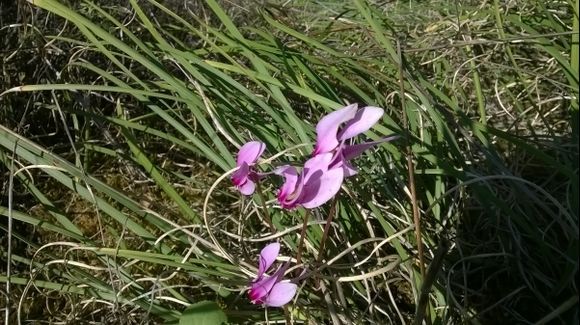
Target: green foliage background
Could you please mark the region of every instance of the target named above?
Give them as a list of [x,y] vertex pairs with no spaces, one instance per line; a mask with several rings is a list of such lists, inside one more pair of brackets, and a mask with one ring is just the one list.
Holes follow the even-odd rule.
[[[43,320],[76,322],[131,323],[154,322],[176,323],[190,304],[215,300],[233,324],[272,321],[323,323],[417,323],[416,302],[427,298],[427,321],[442,323],[578,323],[578,17],[578,1],[411,1],[405,2],[351,1],[252,1],[252,7],[241,1],[77,1],[36,0],[1,5],[0,168],[4,179],[1,206],[3,306],[9,322]],[[304,211],[279,210],[274,202],[275,182],[264,189],[265,197],[239,198],[225,174],[233,168],[236,149],[251,138],[268,144],[268,157],[286,149],[286,155],[262,165],[265,170],[282,163],[298,163],[311,152],[315,122],[323,115],[352,101],[386,108],[383,120],[366,136],[371,139],[399,133],[401,140],[383,145],[357,161],[360,174],[346,183],[339,197],[323,265],[317,264],[324,220],[331,211],[328,206],[313,211],[306,239],[305,266],[320,273],[302,281],[297,297],[287,309],[264,309],[250,304],[244,292],[253,274],[257,253],[268,241],[281,240],[286,257],[295,257]],[[421,276],[412,211],[411,186],[416,187],[428,272]],[[264,220],[263,199],[278,231],[272,234]],[[415,182],[409,182],[408,156]]]

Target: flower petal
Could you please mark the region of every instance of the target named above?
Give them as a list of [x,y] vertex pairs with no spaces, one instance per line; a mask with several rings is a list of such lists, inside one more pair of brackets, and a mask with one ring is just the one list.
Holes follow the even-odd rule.
[[306,183],[310,180],[308,179],[318,171],[324,172],[328,169],[333,157],[333,153],[325,153],[323,154],[319,154],[307,160],[304,165],[303,172],[304,178],[304,182]]
[[261,251],[259,259],[259,263],[258,278],[261,278],[265,271],[267,271],[276,259],[279,253],[280,247],[279,243],[275,242],[268,245],[264,247]]
[[367,106],[357,111],[355,115],[346,125],[340,132],[337,137],[339,141],[343,141],[347,139],[351,138],[368,130],[375,124],[379,121],[385,111],[382,108],[370,106]]
[[243,145],[240,149],[238,153],[237,160],[237,165],[239,166],[244,162],[250,165],[256,162],[261,155],[264,151],[266,147],[264,143],[257,141],[250,141]]
[[249,170],[249,166],[247,163],[243,162],[237,166],[240,167],[233,174],[231,178],[234,185],[239,186],[241,185],[246,181],[250,171]]
[[267,277],[259,278],[254,282],[251,285],[249,292],[249,296],[253,303],[263,303],[269,294],[275,284],[281,281],[283,276],[289,265],[288,262],[280,267],[278,269],[272,276]]
[[386,137],[376,141],[367,142],[355,145],[351,145],[345,146],[342,150],[342,155],[344,160],[347,161],[356,157],[366,150],[374,146],[384,142],[388,142],[396,139],[400,136],[389,136],[391,137]]
[[274,276],[270,277],[266,277],[261,279],[253,283],[252,283],[248,294],[250,299],[253,303],[263,303],[265,299],[268,295],[272,288],[278,281],[278,277]]
[[285,177],[285,182],[279,190],[277,196],[279,202],[283,202],[287,200],[289,195],[290,196],[295,192],[297,183],[299,178],[298,173],[295,167],[291,166],[283,166],[276,169],[275,174]]
[[301,197],[298,201],[306,208],[315,208],[327,202],[340,190],[344,176],[344,172],[343,168],[335,168],[323,172],[319,170],[316,174],[321,173],[318,175],[313,175],[310,179],[308,183],[305,183]]
[[255,184],[252,180],[248,179],[247,178],[246,182],[241,185],[237,187],[241,194],[248,196],[253,194],[255,190]]
[[355,175],[358,173],[357,169],[352,166],[349,162],[345,161],[344,160],[342,167],[344,171],[344,178],[350,177]]
[[357,109],[357,104],[352,104],[328,114],[322,118],[316,126],[317,138],[315,149],[312,155],[318,155],[318,154],[332,151],[339,143],[337,137],[338,129],[342,123],[346,122],[355,117]]
[[280,307],[290,302],[296,293],[297,289],[297,285],[293,283],[287,282],[279,282],[273,286],[270,292],[264,301],[264,305],[272,307]]

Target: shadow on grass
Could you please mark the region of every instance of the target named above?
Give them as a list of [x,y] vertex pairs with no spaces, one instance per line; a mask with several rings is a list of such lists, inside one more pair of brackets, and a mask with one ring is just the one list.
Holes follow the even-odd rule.
[[[472,199],[468,202],[455,234],[449,238],[453,245],[444,262],[443,270],[438,276],[454,313],[466,322],[486,324],[511,324],[532,323],[577,324],[579,319],[578,296],[578,218],[577,197],[572,196],[578,187],[578,178],[565,174],[560,166],[548,166],[526,151],[521,150],[516,147],[507,159],[510,165],[506,167],[516,176],[481,177],[480,181],[468,187],[467,192]],[[570,138],[558,138],[543,144],[540,149],[562,164],[577,172],[578,150],[577,143]]]

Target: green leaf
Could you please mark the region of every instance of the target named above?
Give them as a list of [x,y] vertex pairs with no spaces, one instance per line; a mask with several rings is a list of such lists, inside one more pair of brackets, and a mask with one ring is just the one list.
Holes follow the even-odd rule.
[[219,325],[227,323],[227,316],[219,306],[215,302],[209,301],[202,301],[191,305],[185,310],[181,316],[179,321],[179,325],[203,324],[206,325]]

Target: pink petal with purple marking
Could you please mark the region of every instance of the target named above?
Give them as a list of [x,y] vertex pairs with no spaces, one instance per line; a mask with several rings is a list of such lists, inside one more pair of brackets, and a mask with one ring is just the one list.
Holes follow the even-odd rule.
[[355,175],[358,173],[357,169],[352,166],[348,161],[344,161],[342,166],[344,173],[344,178],[350,177]]
[[280,267],[272,276],[263,278],[262,279],[258,278],[256,282],[252,283],[249,293],[250,298],[253,303],[263,303],[276,283],[280,282],[287,268],[287,264],[286,266]]
[[241,185],[237,187],[241,194],[248,196],[254,193],[256,187],[254,182],[248,179],[247,178],[246,182]]
[[268,295],[270,291],[277,281],[277,277],[265,277],[252,284],[248,294],[250,299],[254,303],[263,303],[264,299]]
[[239,186],[245,183],[249,174],[249,166],[247,163],[243,162],[239,165],[238,171],[237,169],[233,174],[231,178],[234,185]]
[[376,141],[368,142],[360,144],[354,145],[345,146],[342,150],[342,155],[344,160],[347,161],[352,159],[358,156],[363,152],[368,149],[376,145],[386,142],[394,140],[398,138],[398,136],[393,136],[389,137],[386,137]]
[[277,169],[275,173],[284,177],[285,181],[278,193],[277,196],[279,202],[285,202],[295,192],[297,184],[299,177],[298,173],[295,167],[291,166],[284,166]]

